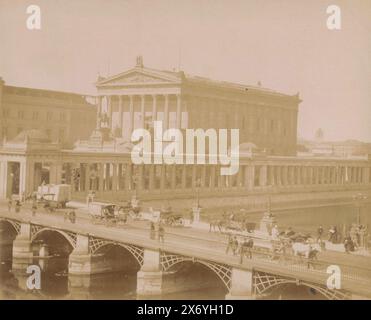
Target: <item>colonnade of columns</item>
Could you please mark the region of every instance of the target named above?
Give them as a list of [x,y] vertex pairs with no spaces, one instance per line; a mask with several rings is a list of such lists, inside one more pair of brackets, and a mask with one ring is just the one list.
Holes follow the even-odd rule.
[[[285,165],[281,166],[275,165],[267,167],[267,178],[260,179],[260,185],[286,186],[299,185],[334,185],[357,184],[366,184],[371,182],[370,171],[370,167],[337,165]],[[262,181],[266,181],[266,183],[262,183]]]
[[[113,112],[114,106],[117,102],[118,116],[118,121],[117,126],[121,133],[121,136],[124,136],[124,112],[128,112],[129,118],[126,124],[129,135],[135,128],[135,122],[134,115],[137,110],[140,111],[140,121],[139,128],[146,128],[145,118],[146,120],[146,113],[150,113],[152,121],[158,120],[158,113],[163,112],[163,129],[165,130],[170,127],[170,114],[172,110],[171,98],[175,97],[175,127],[180,129],[182,122],[182,100],[180,94],[141,94],[139,95],[112,95],[104,96],[102,95],[98,97],[98,106],[97,110],[98,114],[106,113],[109,119],[108,124],[110,129],[113,130]],[[100,125],[100,120],[98,115],[97,119],[97,129]],[[105,107],[104,109],[103,102],[105,100]]]
[[288,165],[268,165],[240,164],[238,174],[231,176],[221,176],[219,165],[135,165],[127,163],[116,163],[88,163],[80,164],[81,172],[80,178],[74,191],[84,191],[95,190],[100,192],[109,191],[135,190],[146,190],[151,191],[160,190],[175,190],[194,189],[211,190],[219,188],[226,189],[232,189],[239,188],[249,190],[256,188],[272,186],[278,187],[305,186],[338,185],[367,184],[371,183],[370,167],[354,166],[350,167],[346,166]]
[[[271,186],[278,187],[313,186],[322,186],[362,185],[371,183],[371,169],[367,166],[356,165],[348,166],[344,164],[332,165],[311,164],[307,162],[303,165],[297,164],[290,165],[282,164],[240,164],[238,174],[231,176],[221,176],[219,165],[135,165],[127,162],[80,162],[70,163],[57,160],[46,163],[49,170],[47,183],[55,184],[62,183],[72,184],[74,192],[86,192],[93,190],[100,192],[109,192],[137,190],[142,191],[181,190],[195,190],[199,188],[203,190],[228,189],[242,189],[251,190],[258,188]],[[13,190],[17,189],[20,196],[29,194],[36,189],[42,183],[41,172],[42,163],[35,160],[27,160],[23,159],[18,162],[10,161],[0,161],[0,198],[8,198]],[[15,163],[17,164],[17,179],[12,171]],[[19,189],[11,186],[15,183],[19,183]]]

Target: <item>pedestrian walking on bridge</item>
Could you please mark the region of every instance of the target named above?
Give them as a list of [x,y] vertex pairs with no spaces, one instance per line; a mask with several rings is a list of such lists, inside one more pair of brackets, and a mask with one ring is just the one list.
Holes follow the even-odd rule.
[[32,208],[31,207],[32,216],[35,216],[36,215],[37,207],[36,201],[33,201]]
[[164,243],[164,240],[165,230],[162,224],[160,224],[159,227],[158,231],[159,233],[159,241],[163,243]]
[[233,244],[233,237],[230,233],[228,236],[226,251],[226,254],[230,253],[229,252],[229,250],[232,250]]
[[156,235],[155,225],[154,222],[151,222],[150,225],[150,239],[154,240]]
[[17,200],[15,206],[15,212],[18,213],[19,213],[21,208],[21,204],[19,200]]
[[8,201],[8,212],[11,212],[12,207],[13,203],[11,197]]
[[252,250],[254,243],[252,238],[245,238],[242,244],[241,243],[240,256],[240,264],[242,264],[244,256],[245,256],[249,259],[252,259]]

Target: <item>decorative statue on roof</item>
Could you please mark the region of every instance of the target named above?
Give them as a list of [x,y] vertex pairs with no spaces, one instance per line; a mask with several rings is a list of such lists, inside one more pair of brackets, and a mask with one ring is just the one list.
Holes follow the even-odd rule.
[[143,68],[143,57],[140,55],[136,57],[136,66],[142,68]]

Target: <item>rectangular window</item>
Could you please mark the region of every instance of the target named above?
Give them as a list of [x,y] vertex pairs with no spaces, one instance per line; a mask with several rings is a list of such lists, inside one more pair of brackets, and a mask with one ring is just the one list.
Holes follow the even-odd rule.
[[52,112],[47,112],[47,120],[50,121],[52,120]]
[[62,122],[66,121],[66,116],[65,112],[61,112],[60,115],[60,121],[62,121]]
[[18,117],[19,119],[23,119],[24,117],[24,111],[23,110],[19,110],[18,113]]
[[4,108],[3,113],[4,118],[8,118],[10,115],[10,110],[9,109],[5,109]]
[[37,120],[39,116],[39,115],[38,111],[34,111],[32,117],[33,120]]
[[65,129],[63,128],[62,127],[59,131],[59,141],[63,142],[65,139]]

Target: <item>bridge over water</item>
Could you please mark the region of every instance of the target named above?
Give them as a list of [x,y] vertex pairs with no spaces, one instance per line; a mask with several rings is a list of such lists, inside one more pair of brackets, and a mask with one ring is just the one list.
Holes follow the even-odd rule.
[[[41,253],[34,248],[41,240],[52,248],[54,244],[53,239],[58,238],[62,239],[70,283],[77,286],[81,285],[81,278],[88,278],[94,275],[125,269],[127,259],[120,256],[108,255],[108,249],[114,247],[121,248],[131,256],[137,265],[137,295],[142,296],[157,296],[163,294],[167,289],[165,282],[167,275],[179,265],[187,263],[203,265],[216,274],[227,290],[226,299],[249,299],[258,297],[273,288],[289,283],[306,286],[314,289],[329,299],[344,299],[371,298],[371,264],[358,265],[349,263],[353,257],[343,254],[341,259],[330,259],[314,261],[309,269],[307,261],[288,255],[274,255],[258,249],[254,250],[252,259],[246,259],[240,264],[239,257],[226,254],[224,242],[211,237],[194,235],[190,236],[168,232],[163,243],[149,238],[149,229],[130,227],[112,227],[94,224],[87,220],[79,219],[73,224],[56,215],[38,214],[34,217],[27,213],[10,213],[4,210],[0,213],[1,235],[1,243],[12,247],[12,271],[23,272]],[[341,289],[329,289],[326,285],[329,275],[326,271],[329,265],[339,265],[341,272]],[[180,285],[176,290],[182,290]]]

